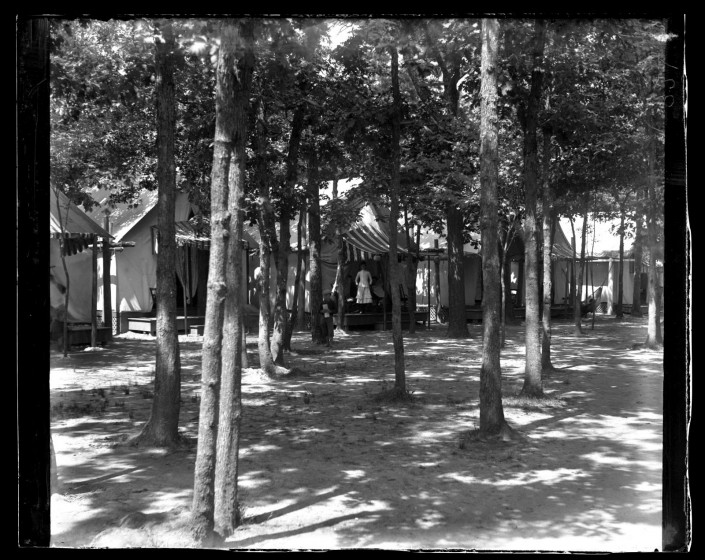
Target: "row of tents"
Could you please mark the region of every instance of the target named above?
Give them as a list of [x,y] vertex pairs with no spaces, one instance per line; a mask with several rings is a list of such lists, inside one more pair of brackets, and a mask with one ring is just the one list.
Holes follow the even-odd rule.
[[[50,267],[52,316],[66,317],[69,323],[89,323],[96,312],[100,319],[112,315],[112,333],[126,332],[129,318],[153,315],[155,308],[156,266],[158,249],[156,191],[144,191],[135,203],[110,205],[106,193],[96,193],[97,207],[88,214],[69,201],[63,193],[52,190]],[[204,315],[209,244],[207,229],[196,227],[193,219],[198,213],[186,194],[178,193],[175,212],[177,251],[177,299],[189,314]],[[379,276],[389,250],[389,211],[375,204],[360,204],[359,220],[343,234],[345,259],[344,282],[351,282],[364,259],[374,276]],[[408,242],[404,231],[399,228],[398,251],[403,256],[419,255],[415,295],[417,306],[448,305],[446,239],[431,232],[422,232],[419,239]],[[618,258],[618,237],[609,230],[609,225],[597,223],[589,246],[582,300],[587,299],[601,287],[597,310],[610,313],[617,299]],[[573,249],[564,232],[565,222],[556,228],[553,252],[555,256],[553,303],[560,305],[568,301]],[[476,242],[464,245],[465,298],[467,306],[479,306],[482,296],[481,256]],[[257,252],[259,237],[257,226],[245,227],[244,238],[247,256],[243,276],[249,292],[242,296],[253,302],[259,261]],[[333,241],[324,241],[321,250],[322,286],[331,287],[336,275],[338,250]],[[512,289],[519,307],[523,302],[522,277],[523,247],[518,236],[517,244],[510,249]],[[297,237],[298,220],[292,220],[289,256],[287,308],[292,309],[298,248]],[[624,246],[623,302],[632,303],[634,262],[632,246]],[[90,248],[93,243],[108,244],[110,257],[95,259]],[[304,309],[308,312],[309,298],[308,267],[301,276]],[[67,271],[70,283],[68,309],[64,309],[66,278]],[[637,288],[645,299],[645,279]],[[110,313],[105,313],[106,304],[110,306]],[[98,297],[92,288],[95,283]]]

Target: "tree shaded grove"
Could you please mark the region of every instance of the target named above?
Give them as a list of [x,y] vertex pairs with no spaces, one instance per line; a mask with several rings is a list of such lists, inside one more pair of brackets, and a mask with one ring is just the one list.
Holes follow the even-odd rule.
[[[405,336],[415,336],[416,276],[436,265],[442,252],[447,272],[447,309],[426,299],[429,320],[447,314],[446,339],[482,347],[478,435],[487,441],[514,437],[503,415],[501,358],[506,323],[517,323],[513,308],[522,308],[526,350],[522,397],[542,399],[544,377],[554,371],[551,361],[552,296],[560,257],[570,284],[563,306],[571,316],[573,336],[584,335],[588,284],[590,223],[612,221],[620,241],[614,315],[641,314],[642,301],[624,296],[625,240],[633,246],[634,285],[646,282],[647,347],[661,348],[663,307],[665,164],[665,57],[669,39],[664,19],[329,19],[297,18],[82,20],[50,19],[50,184],[87,212],[97,209],[100,196],[107,194],[108,205],[136,205],[143,192],[157,192],[159,251],[157,260],[155,394],[149,423],[131,443],[179,447],[180,380],[174,210],[177,195],[186,196],[193,209],[189,227],[209,243],[204,312],[198,444],[192,510],[194,536],[205,545],[230,537],[241,523],[238,471],[242,420],[241,375],[247,366],[246,321],[256,311],[257,367],[272,381],[297,374],[290,361],[292,331],[309,331],[313,343],[325,343],[324,295],[332,290],[341,333],[349,295],[344,239],[366,204],[384,208],[390,238],[379,265],[389,297],[390,352],[394,353],[392,388],[383,397],[404,403],[411,398],[406,383]],[[471,338],[467,323],[465,254],[472,251],[481,258],[481,340]],[[582,232],[571,236],[570,255],[556,255],[554,241],[561,218]],[[445,242],[443,251],[421,251],[421,231]],[[515,262],[520,262],[520,302],[511,290]],[[327,243],[335,247],[336,263],[325,262],[321,248]],[[324,285],[324,266],[336,266],[333,285]],[[353,188],[338,194],[339,181],[355,179]],[[259,277],[242,274],[255,259]]]

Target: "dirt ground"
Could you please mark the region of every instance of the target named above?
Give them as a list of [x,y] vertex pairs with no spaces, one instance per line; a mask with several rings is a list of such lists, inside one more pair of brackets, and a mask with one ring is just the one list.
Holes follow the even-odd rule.
[[[522,384],[524,351],[522,325],[510,327],[502,361],[504,414],[520,436],[519,441],[492,443],[463,440],[463,433],[478,427],[481,325],[469,324],[470,341],[445,340],[445,326],[436,325],[404,340],[408,388],[414,393],[411,405],[380,402],[375,397],[394,383],[391,332],[356,331],[336,339],[331,349],[312,345],[306,332],[295,335],[288,365],[304,369],[302,376],[270,381],[251,368],[243,374],[244,406],[239,483],[244,523],[223,545],[230,549],[330,550],[343,548],[559,551],[653,551],[661,548],[662,398],[662,353],[633,346],[646,339],[646,319],[628,319],[621,323],[598,314],[593,331],[588,320],[584,337],[574,337],[569,322],[555,322],[552,360],[558,369],[543,382],[549,398],[539,404],[516,398]],[[192,496],[200,385],[201,337],[180,336],[182,364],[181,431],[194,445],[174,452],[125,446],[125,437],[137,433],[150,413],[155,348],[154,337],[125,333],[103,349],[77,349],[67,357],[52,350],[51,388],[52,434],[60,480],[51,500],[52,546],[113,548],[192,547],[186,527]],[[257,360],[254,335],[247,340],[252,364]]]

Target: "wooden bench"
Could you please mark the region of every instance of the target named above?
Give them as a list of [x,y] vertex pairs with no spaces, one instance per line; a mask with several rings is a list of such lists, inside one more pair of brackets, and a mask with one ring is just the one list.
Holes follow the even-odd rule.
[[[156,336],[156,325],[157,321],[156,317],[130,317],[128,320],[128,330],[136,332],[141,332]],[[198,325],[203,324],[205,317],[203,316],[188,316],[189,330],[191,325],[191,324]],[[186,332],[184,316],[179,316],[176,318],[177,330],[179,332]]]

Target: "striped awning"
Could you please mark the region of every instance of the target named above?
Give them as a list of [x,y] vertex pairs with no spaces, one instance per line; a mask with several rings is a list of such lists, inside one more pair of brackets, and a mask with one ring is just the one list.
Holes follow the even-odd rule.
[[[199,232],[190,221],[180,221],[175,223],[175,239],[178,247],[189,246],[204,250],[210,250],[210,227],[208,222],[203,222]],[[250,228],[246,226],[243,231],[243,244],[248,243],[250,248],[258,246],[258,241],[254,238],[250,232]]]
[[188,246],[192,246],[199,249],[208,250],[210,247],[210,238],[208,234],[198,233],[192,224],[187,221],[175,222],[175,239],[178,247]]
[[[387,232],[366,224],[358,224],[344,234],[345,241],[360,250],[372,254],[381,254],[389,252],[389,238]],[[397,243],[398,252],[407,253],[406,247]]]

